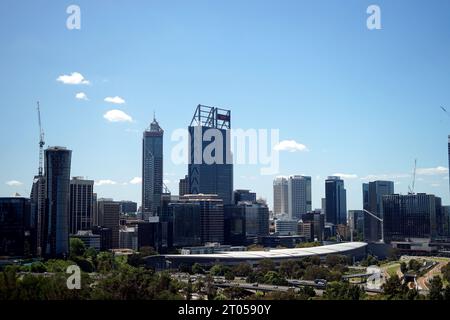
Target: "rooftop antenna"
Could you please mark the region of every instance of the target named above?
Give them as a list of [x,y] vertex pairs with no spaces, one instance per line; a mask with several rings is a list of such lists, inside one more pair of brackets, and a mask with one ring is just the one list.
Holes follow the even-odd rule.
[[415,185],[416,175],[417,163],[417,159],[415,159],[414,164],[413,176],[412,185],[410,186],[408,186],[409,192],[407,193],[411,194],[414,194]]

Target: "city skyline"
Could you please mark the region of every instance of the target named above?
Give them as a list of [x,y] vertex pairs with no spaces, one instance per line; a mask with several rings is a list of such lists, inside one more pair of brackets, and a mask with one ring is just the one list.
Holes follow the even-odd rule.
[[[426,192],[442,198],[444,205],[449,203],[447,156],[445,142],[450,129],[450,121],[438,107],[449,103],[450,97],[445,88],[445,76],[450,69],[448,58],[450,47],[440,38],[448,35],[450,29],[442,26],[450,22],[427,18],[427,13],[439,15],[449,9],[449,4],[442,2],[428,6],[401,1],[395,4],[379,1],[383,12],[383,29],[377,34],[366,29],[364,5],[351,4],[343,11],[335,1],[324,4],[286,2],[286,7],[276,9],[280,16],[270,14],[271,4],[259,4],[258,18],[268,17],[269,24],[248,27],[245,20],[255,3],[242,4],[240,13],[216,4],[209,4],[210,15],[204,23],[209,23],[210,29],[193,22],[205,9],[197,2],[189,8],[181,3],[179,9],[171,11],[164,4],[154,4],[151,8],[158,16],[141,9],[149,6],[144,3],[124,9],[113,3],[108,9],[112,19],[96,19],[102,9],[101,5],[80,1],[83,17],[81,31],[65,30],[65,8],[51,7],[44,21],[27,20],[21,4],[7,2],[1,14],[0,25],[4,48],[0,64],[6,75],[0,82],[4,90],[2,118],[8,120],[0,130],[0,146],[4,151],[0,176],[0,196],[10,196],[16,192],[29,198],[33,178],[38,172],[38,135],[35,101],[40,99],[47,146],[62,145],[72,150],[72,176],[82,176],[96,181],[95,190],[98,196],[140,202],[141,134],[151,121],[154,110],[165,132],[164,154],[169,155],[174,144],[169,138],[174,130],[187,127],[193,108],[199,103],[232,109],[234,128],[280,129],[280,140],[296,142],[283,144],[283,149],[297,152],[281,152],[279,175],[306,175],[312,177],[312,209],[321,207],[326,176],[341,174],[347,190],[347,210],[362,209],[361,183],[376,180],[394,180],[396,192],[406,194],[411,183],[414,159],[418,159],[416,192]],[[249,189],[266,199],[272,209],[273,176],[259,176],[259,166],[234,164],[234,189]],[[167,156],[164,164],[166,185],[176,195],[178,181],[186,175],[188,166],[172,164]],[[216,42],[220,48],[189,51],[202,44],[204,40]],[[163,29],[168,19],[173,24],[163,37],[151,28]],[[409,25],[410,17],[423,17],[423,26]],[[109,48],[117,42],[114,34],[125,44],[123,50]],[[344,42],[333,54],[326,54],[336,41]],[[45,55],[53,50],[62,58],[50,59]],[[122,63],[124,56],[135,56],[136,62]],[[425,46],[433,47],[433,59],[429,60]],[[231,25],[225,17],[234,14],[236,26]],[[413,34],[421,38],[421,47],[414,42]],[[315,11],[314,21],[307,17],[307,11]],[[129,21],[136,15],[135,22],[125,26],[122,20]],[[108,37],[97,41],[108,28]],[[241,29],[248,30],[235,40]],[[30,12],[39,5],[30,3]],[[218,32],[222,42],[214,41]],[[21,11],[24,17],[13,20]],[[193,44],[182,40],[184,34]],[[135,33],[130,41],[124,37]],[[397,73],[389,71],[395,64]],[[258,60],[253,64],[248,55]],[[26,77],[30,69],[34,77]],[[279,40],[277,30],[283,33]],[[282,68],[283,79],[278,78]],[[88,53],[98,51],[94,57]],[[15,14],[4,15],[9,10]]]

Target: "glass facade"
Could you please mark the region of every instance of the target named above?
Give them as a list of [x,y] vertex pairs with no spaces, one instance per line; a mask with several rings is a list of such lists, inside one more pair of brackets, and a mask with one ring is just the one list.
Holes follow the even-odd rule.
[[169,212],[171,217],[173,230],[172,235],[173,236],[172,243],[174,247],[193,246],[201,245],[201,234],[200,230],[201,222],[201,215],[200,204],[192,203],[171,203],[169,206]]
[[341,224],[346,224],[347,222],[346,195],[346,191],[344,187],[344,181],[337,177],[328,177],[325,183],[326,207],[325,213],[326,215],[326,222],[334,225]]

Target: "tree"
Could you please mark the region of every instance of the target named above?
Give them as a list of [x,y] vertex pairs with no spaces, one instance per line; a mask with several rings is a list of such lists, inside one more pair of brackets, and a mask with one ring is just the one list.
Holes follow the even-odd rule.
[[449,301],[450,301],[450,285],[447,285],[444,291],[444,300]]
[[144,246],[139,249],[139,251],[143,257],[158,255],[158,252],[152,247],[148,247]]
[[430,300],[443,300],[443,297],[442,292],[443,286],[442,279],[438,276],[434,276],[431,280],[430,282],[429,297]]
[[358,286],[349,284],[348,282],[330,282],[327,286],[325,293],[325,297],[330,300],[359,300],[363,294],[362,289]]
[[226,280],[231,281],[235,279],[235,277],[234,273],[230,270],[226,271],[224,275],[225,279]]
[[132,266],[135,267],[139,267],[144,265],[145,263],[145,262],[141,254],[139,253],[133,253],[133,254],[127,257],[127,263]]
[[406,284],[402,284],[400,278],[396,275],[393,276],[389,277],[385,283],[383,284],[382,288],[384,292],[384,296],[385,294],[389,300],[394,299],[403,299],[405,295],[408,291],[409,290]]
[[70,238],[70,256],[73,257],[80,257],[84,255],[86,251],[86,247],[83,241],[78,238]]
[[241,263],[237,265],[236,265],[233,269],[234,274],[239,277],[247,277],[253,270],[251,266],[249,264],[245,263]]
[[274,271],[270,271],[266,273],[264,277],[264,283],[271,285],[281,285],[279,286],[287,285],[287,283],[286,279],[281,276],[278,272]]
[[202,266],[198,263],[195,263],[192,267],[192,273],[195,274],[204,274],[204,270]]
[[113,254],[108,252],[101,252],[97,257],[97,271],[101,273],[107,273],[111,271],[112,271],[115,266],[115,260]]
[[441,272],[444,278],[447,282],[450,282],[450,262],[448,263],[444,266],[441,268]]
[[265,274],[270,271],[275,271],[275,263],[270,259],[264,259],[260,261],[258,265],[259,270],[264,274]]
[[418,261],[414,259],[409,260],[408,269],[413,271],[415,272],[419,272],[422,266],[422,264]]
[[400,269],[403,274],[406,274],[408,270],[408,268],[407,264],[403,261],[402,263],[401,261],[400,268]]

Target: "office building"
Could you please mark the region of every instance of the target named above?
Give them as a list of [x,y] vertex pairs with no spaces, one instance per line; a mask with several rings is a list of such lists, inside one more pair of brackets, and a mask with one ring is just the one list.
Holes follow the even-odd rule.
[[163,190],[163,140],[164,132],[155,118],[148,129],[144,131],[143,135],[142,164],[142,211],[145,216],[156,215],[161,203],[161,198]]
[[246,232],[247,238],[256,237],[260,237],[269,235],[269,210],[266,204],[258,202],[257,203],[243,202],[242,204],[245,208]]
[[320,209],[317,209],[312,211],[308,212],[301,217],[303,223],[312,223],[313,227],[313,237],[314,241],[323,241],[324,239],[325,220],[325,216]]
[[149,221],[145,222],[140,222],[137,224],[138,238],[138,250],[141,250],[143,248],[153,248],[154,250],[161,251],[160,228],[159,217],[151,217]]
[[[394,183],[391,181],[374,181],[367,184],[363,184],[363,201],[364,209],[368,211],[382,219],[383,219],[383,214],[382,197],[385,195],[390,195],[394,194]],[[364,221],[364,240],[368,242],[378,242],[381,238],[381,222],[368,214],[365,214]]]
[[182,196],[186,194],[189,194],[189,179],[187,175],[182,179],[180,179],[179,184],[179,196]]
[[93,248],[98,251],[102,250],[101,243],[101,235],[97,234],[95,234],[90,230],[80,230],[74,235],[69,236],[72,238],[80,239],[84,244],[86,248]]
[[289,177],[288,182],[288,213],[289,219],[294,220],[300,220],[302,215],[306,213],[312,209],[311,193],[311,177],[307,176],[300,176],[298,175]]
[[200,205],[200,227],[201,243],[204,244],[208,242],[213,242],[224,243],[224,209],[223,200],[217,195],[197,194],[199,195],[187,195],[180,197],[180,203],[196,203]]
[[28,256],[36,254],[35,227],[31,210],[31,203],[30,199],[19,197],[8,197],[4,198],[0,198],[0,256]]
[[438,230],[436,222],[437,215],[441,212],[441,199],[433,195],[422,193],[416,194],[400,195],[396,194],[382,196],[383,213],[384,239],[386,243],[393,241],[403,241],[415,238],[428,239],[432,240],[436,238],[438,234]]
[[197,246],[201,244],[201,208],[199,203],[169,203],[169,212],[172,222],[172,244],[174,247]]
[[45,150],[45,171],[46,193],[46,215],[44,223],[45,232],[44,230],[45,256],[54,258],[57,257],[67,257],[70,249],[69,245],[70,191],[70,180],[71,158],[72,151],[62,147],[51,147]]
[[120,202],[116,202],[111,199],[104,199],[102,198],[97,200],[98,212],[98,222],[99,226],[106,228],[111,229],[112,237],[111,244],[113,249],[119,249],[119,236],[120,214]]
[[274,202],[273,211],[275,216],[285,214],[289,213],[288,212],[288,180],[283,177],[279,177],[274,180],[273,185],[273,196]]
[[333,176],[329,176],[325,182],[325,186],[326,204],[325,214],[326,222],[336,225],[341,224],[347,224],[346,194],[346,190],[344,187],[344,181],[339,177]]
[[353,239],[359,241],[363,241],[364,239],[364,221],[366,217],[363,210],[349,210],[348,213],[348,217],[350,228],[352,229],[353,233]]
[[120,201],[120,208],[121,214],[133,214],[137,212],[137,203],[132,201]]
[[112,249],[113,248],[112,243],[112,230],[109,228],[107,228],[99,226],[94,226],[92,229],[92,233],[99,236],[100,238],[100,251],[107,251]]
[[246,230],[246,217],[245,206],[239,205],[233,204],[235,205],[228,205],[224,206],[224,243],[227,245],[244,245],[247,243]]
[[41,175],[34,176],[30,197],[31,201],[31,207],[32,217],[35,222],[35,233],[36,253],[40,257],[43,253],[43,249],[45,246],[44,240],[46,237],[44,234],[45,230],[46,212],[46,207],[45,203],[46,199],[46,188],[45,177]]
[[77,234],[79,230],[91,230],[92,226],[93,216],[93,194],[94,180],[86,180],[81,177],[73,177],[70,183],[70,225],[69,230],[70,234]]
[[235,190],[233,196],[234,200],[234,204],[238,204],[240,202],[246,202],[255,203],[256,201],[256,193],[250,192],[250,190],[238,189],[239,190]]
[[285,236],[298,235],[298,222],[299,221],[290,219],[287,217],[283,217],[276,220],[275,221],[275,230],[277,235],[281,236]]
[[305,238],[305,240],[309,242],[314,241],[314,223],[312,222],[305,222],[301,221],[299,222],[298,223],[298,235],[304,238]]
[[224,205],[232,204],[233,192],[233,164],[231,152],[231,140],[230,136],[231,122],[231,111],[207,106],[198,105],[194,116],[189,127],[189,158],[188,173],[190,194],[215,194],[222,200]]
[[119,231],[119,248],[122,249],[130,249],[136,251],[138,250],[138,232],[136,227],[123,226]]

